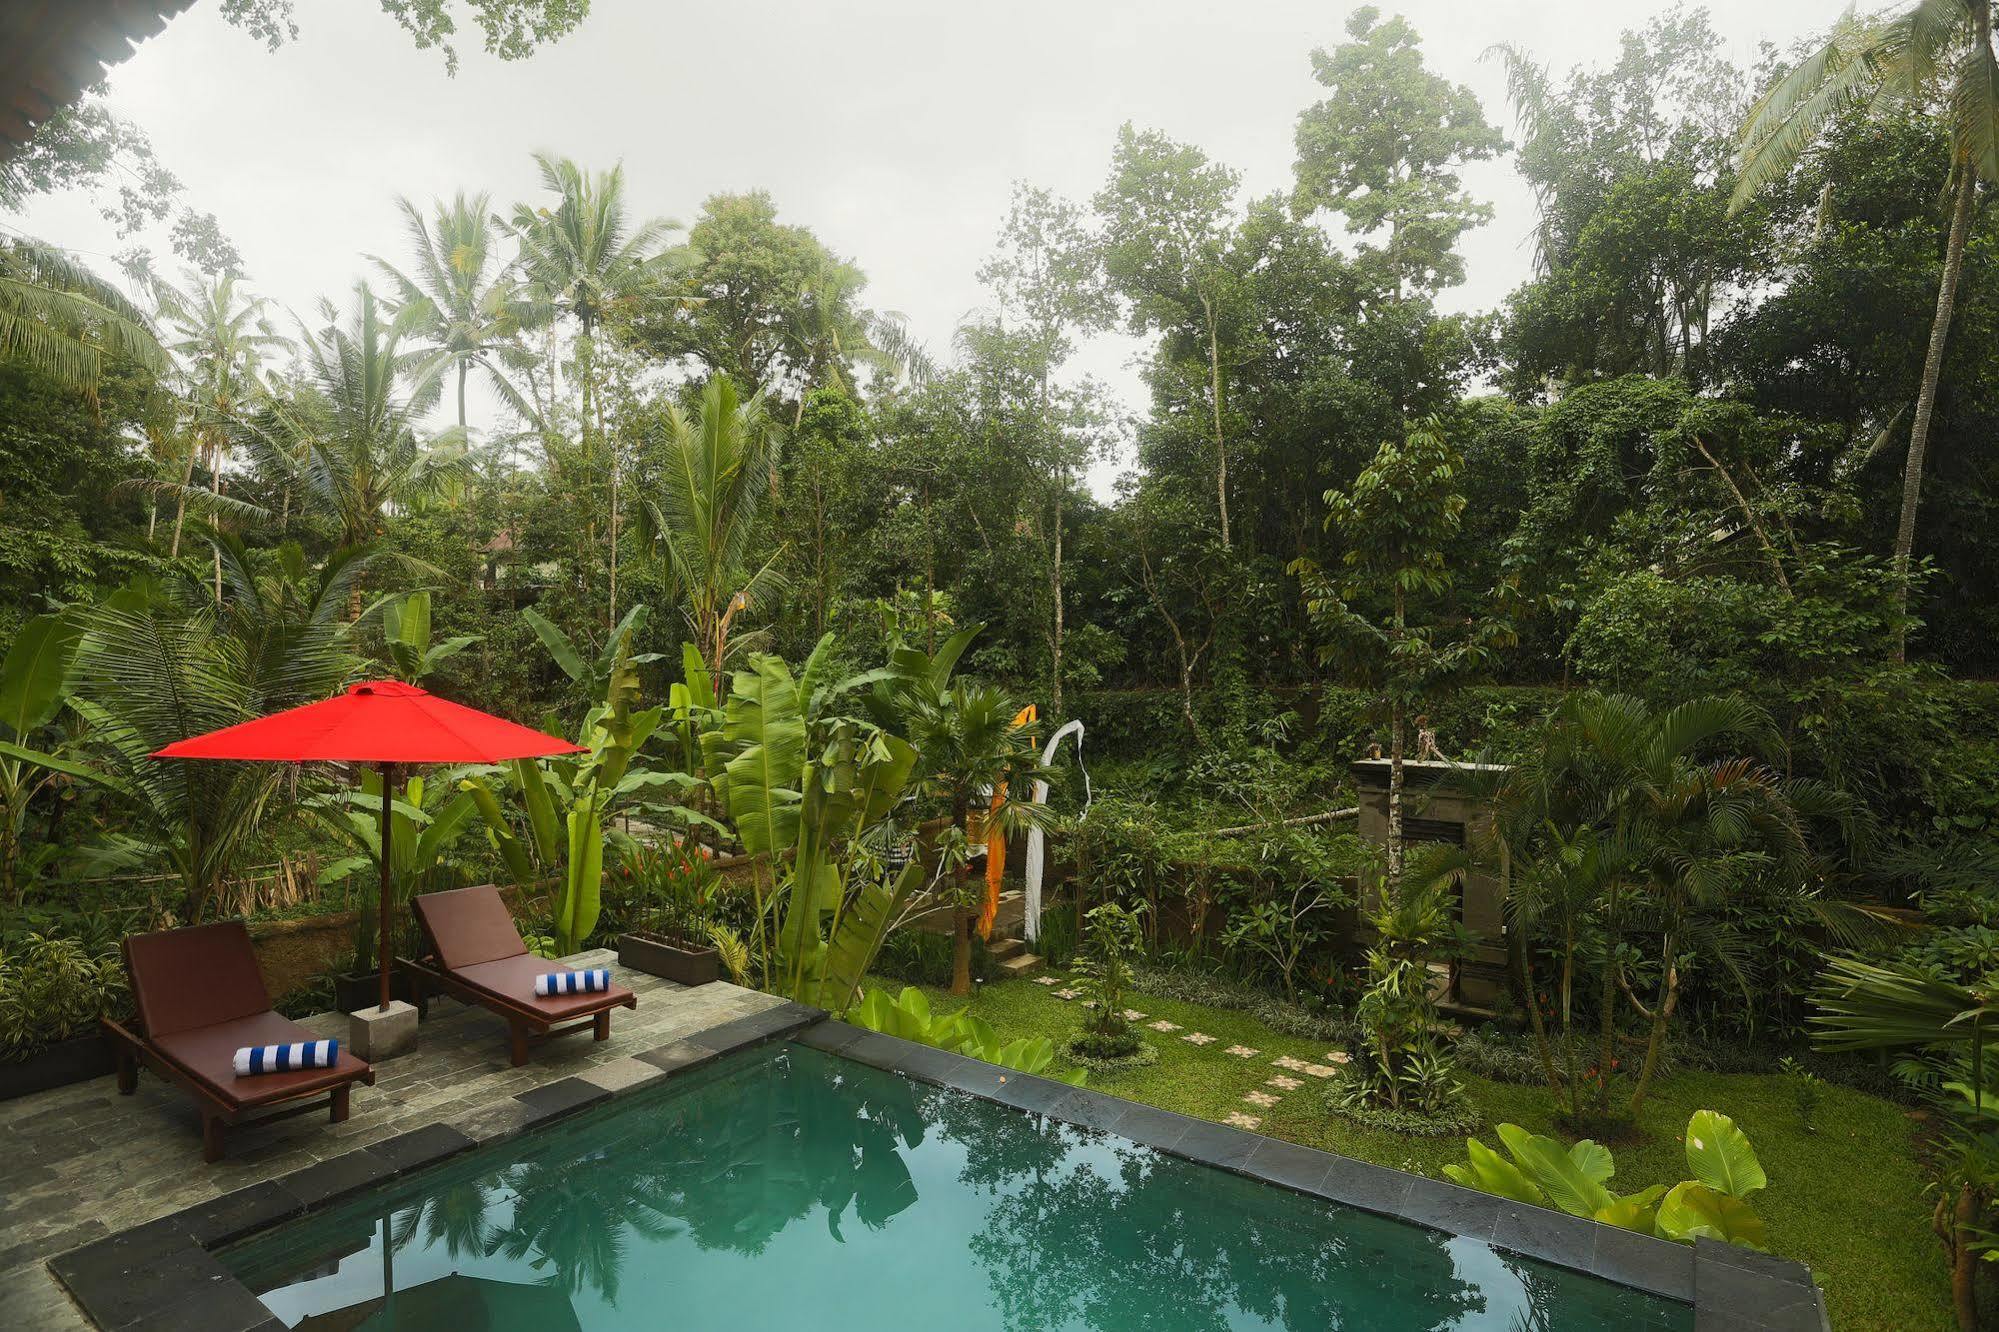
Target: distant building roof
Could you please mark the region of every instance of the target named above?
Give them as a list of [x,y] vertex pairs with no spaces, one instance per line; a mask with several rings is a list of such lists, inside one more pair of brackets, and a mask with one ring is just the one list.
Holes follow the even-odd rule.
[[127,58],[138,43],[162,30],[167,21],[191,6],[193,0],[7,0],[0,4],[0,162],[11,157],[30,140],[37,127],[57,111],[75,102],[85,89],[101,81],[108,69]]

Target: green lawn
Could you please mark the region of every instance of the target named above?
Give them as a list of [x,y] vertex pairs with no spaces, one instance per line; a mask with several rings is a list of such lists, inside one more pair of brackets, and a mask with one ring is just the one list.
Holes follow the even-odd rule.
[[[1615,1148],[1619,1185],[1627,1190],[1686,1177],[1680,1134],[1691,1111],[1708,1107],[1732,1115],[1751,1138],[1772,1182],[1755,1200],[1777,1252],[1809,1263],[1825,1290],[1834,1327],[1843,1332],[1879,1329],[1897,1332],[1953,1328],[1943,1253],[1928,1230],[1929,1210],[1912,1154],[1913,1125],[1899,1106],[1842,1088],[1828,1086],[1816,1114],[1816,1134],[1801,1131],[1789,1087],[1779,1076],[1682,1073],[1658,1083],[1646,1111],[1647,1142]],[[1453,1139],[1414,1139],[1356,1127],[1323,1109],[1318,1079],[1297,1075],[1304,1084],[1267,1110],[1244,1104],[1240,1098],[1278,1072],[1269,1061],[1282,1054],[1322,1063],[1324,1047],[1273,1031],[1241,1013],[1136,995],[1131,1007],[1218,1038],[1205,1048],[1148,1030],[1162,1057],[1151,1067],[1115,1075],[1091,1074],[1090,1085],[1108,1093],[1214,1120],[1237,1110],[1262,1116],[1261,1133],[1440,1178],[1442,1164],[1463,1159],[1463,1142]],[[984,985],[971,1003],[1005,1037],[1045,1033],[1061,1042],[1080,1022],[1081,1009],[1029,980],[1007,980]],[[1468,1077],[1467,1084],[1490,1124],[1508,1120],[1557,1137],[1547,1092]],[[951,1011],[965,1003],[937,990],[926,990],[938,1011]],[[1232,1043],[1255,1047],[1261,1054],[1250,1061],[1223,1052]]]

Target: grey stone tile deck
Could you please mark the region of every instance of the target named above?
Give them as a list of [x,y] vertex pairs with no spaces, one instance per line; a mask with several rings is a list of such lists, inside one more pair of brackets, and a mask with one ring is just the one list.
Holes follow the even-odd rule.
[[[0,1103],[0,1328],[80,1329],[92,1326],[47,1270],[48,1260],[96,1240],[363,1147],[383,1143],[429,1125],[445,1123],[481,1141],[522,1109],[517,1094],[574,1077],[607,1091],[629,1087],[654,1070],[633,1057],[778,1007],[783,1000],[722,982],[690,989],[621,968],[617,978],[640,998],[636,1010],[616,1010],[609,1041],[593,1042],[587,1032],[534,1045],[526,1067],[510,1067],[504,1022],[446,998],[434,999],[416,1053],[378,1065],[376,1087],[355,1087],[349,1122],[329,1126],[323,1112],[230,1131],[224,1160],[204,1165],[198,1119],[190,1099],[147,1071],[133,1096],[120,1097],[110,1076]],[[303,1023],[323,1035],[345,1037],[345,1015],[328,1012]],[[615,955],[605,951],[567,960],[573,965],[614,965]]]

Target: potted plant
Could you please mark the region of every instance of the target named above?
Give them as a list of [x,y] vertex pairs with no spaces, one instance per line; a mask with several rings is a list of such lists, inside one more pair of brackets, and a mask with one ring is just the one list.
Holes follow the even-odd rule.
[[630,886],[633,928],[618,936],[619,964],[684,985],[697,986],[720,979],[720,955],[711,938],[713,923],[709,900],[718,878],[705,847],[677,841],[661,846],[640,849],[628,856],[623,868]]
[[85,1080],[112,1071],[114,1057],[96,1028],[100,1016],[124,1016],[128,1003],[122,966],[115,954],[96,955],[75,939],[29,935],[15,951],[0,951],[0,1071],[0,1100]]

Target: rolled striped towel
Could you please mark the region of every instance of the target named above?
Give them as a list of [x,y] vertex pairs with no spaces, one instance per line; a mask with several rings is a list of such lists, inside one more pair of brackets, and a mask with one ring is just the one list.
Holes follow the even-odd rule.
[[584,971],[556,973],[538,975],[535,980],[535,994],[539,997],[561,996],[581,993],[607,991],[611,982],[610,971],[606,968],[597,968]]
[[235,1074],[240,1076],[334,1066],[339,1056],[339,1041],[333,1038],[319,1041],[240,1048],[234,1052],[233,1063]]

